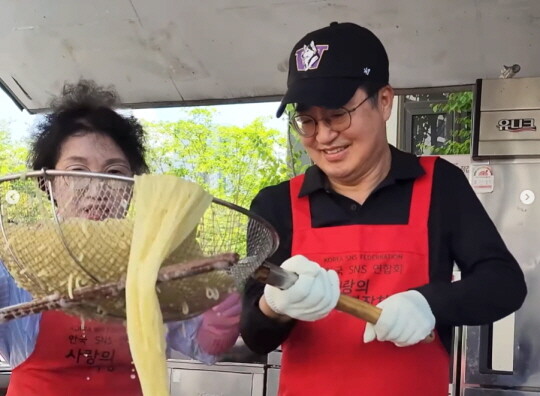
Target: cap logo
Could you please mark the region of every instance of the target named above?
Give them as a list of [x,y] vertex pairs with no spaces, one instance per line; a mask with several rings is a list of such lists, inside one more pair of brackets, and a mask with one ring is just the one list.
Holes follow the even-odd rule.
[[368,76],[370,73],[371,69],[367,67],[365,67],[363,71],[366,76]]
[[304,71],[313,70],[317,69],[324,53],[329,47],[329,45],[315,45],[313,40],[309,45],[305,45],[301,48],[296,51],[296,65],[298,71]]

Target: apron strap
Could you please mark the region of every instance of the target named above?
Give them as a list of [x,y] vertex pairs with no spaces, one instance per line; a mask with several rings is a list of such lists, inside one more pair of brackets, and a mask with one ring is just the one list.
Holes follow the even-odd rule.
[[415,226],[423,226],[427,227],[431,200],[433,175],[435,162],[438,157],[434,156],[423,156],[419,158],[420,164],[426,173],[415,180],[411,200],[409,219],[409,224]]
[[299,197],[299,194],[306,175],[302,174],[295,177],[290,180],[290,192],[292,215],[292,226],[294,231],[311,229],[311,214],[310,209],[309,196]]
[[[420,164],[426,173],[414,181],[410,208],[409,225],[427,225],[430,207],[433,176],[435,162],[438,156],[423,156],[419,158]],[[290,196],[291,200],[293,232],[296,230],[306,230],[311,228],[311,214],[310,209],[309,196],[298,197],[305,177],[303,174],[290,179]]]

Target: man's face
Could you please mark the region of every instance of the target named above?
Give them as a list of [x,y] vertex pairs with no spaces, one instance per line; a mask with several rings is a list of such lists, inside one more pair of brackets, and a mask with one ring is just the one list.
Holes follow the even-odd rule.
[[[387,149],[386,128],[386,123],[391,113],[393,98],[393,90],[389,85],[380,90],[374,104],[370,99],[350,113],[351,123],[350,127],[340,132],[333,131],[326,122],[322,121],[330,118],[331,110],[322,107],[314,106],[298,114],[309,115],[318,121],[317,133],[310,138],[300,137],[301,141],[311,159],[328,177],[331,183],[346,185],[356,185],[381,159],[381,153]],[[366,92],[359,88],[353,97],[343,107],[348,110],[353,109],[367,97]]]

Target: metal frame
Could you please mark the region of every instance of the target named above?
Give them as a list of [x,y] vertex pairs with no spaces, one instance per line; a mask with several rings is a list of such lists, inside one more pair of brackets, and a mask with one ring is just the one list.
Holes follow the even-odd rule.
[[448,113],[444,113],[434,112],[430,107],[431,104],[441,104],[446,102],[441,100],[434,101],[410,102],[404,102],[402,108],[404,128],[403,133],[403,137],[401,141],[402,146],[400,148],[407,152],[414,153],[414,148],[412,144],[413,134],[413,125],[412,123],[415,116],[424,115],[431,115],[440,114],[446,116],[446,120],[445,133],[448,134],[450,130],[450,126],[452,125],[454,120],[452,115]]
[[[429,104],[445,103],[447,101],[441,100],[415,102],[405,102],[405,96],[410,95],[414,95],[436,93],[450,93],[468,91],[474,91],[476,86],[467,84],[468,85],[443,86],[439,87],[423,88],[395,89],[395,92],[398,96],[397,147],[406,152],[413,152],[412,141],[412,126],[411,121],[413,116],[427,114],[444,114],[442,113],[436,113],[430,108],[425,106]],[[454,121],[453,115],[446,113],[447,119],[447,129],[453,125]],[[474,102],[473,104],[473,118],[474,116]]]
[[[152,102],[130,103],[122,103],[121,107],[127,109],[167,108],[182,107],[213,106],[219,105],[238,104],[264,103],[267,102],[280,102],[283,96],[272,95],[270,96],[259,96],[225,99],[211,99],[184,101],[160,101]],[[0,80],[0,85],[9,96],[21,110],[25,110],[31,115],[44,113],[51,110],[48,108],[42,108],[30,109],[23,105],[10,91],[8,92],[7,87],[3,87]]]

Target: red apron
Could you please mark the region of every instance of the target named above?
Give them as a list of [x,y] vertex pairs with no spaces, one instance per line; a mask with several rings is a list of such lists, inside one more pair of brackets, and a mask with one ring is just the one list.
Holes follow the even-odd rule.
[[20,365],[13,370],[7,394],[9,396],[141,396],[142,393],[129,350],[126,329],[122,324],[106,324],[96,321],[86,320],[83,327],[80,318],[55,311],[50,311],[42,314],[37,342],[33,353]]
[[[321,395],[328,396],[346,396],[351,395],[384,396],[408,395],[423,396],[447,396],[449,386],[449,356],[438,337],[430,344],[422,343],[408,347],[397,347],[393,343],[374,341],[364,345],[363,338],[365,322],[344,313],[332,311],[327,317],[315,322],[298,321],[283,347],[282,367],[280,375],[279,396]],[[340,277],[341,292],[376,305],[390,295],[429,283],[428,222],[433,172],[435,157],[420,158],[420,162],[427,173],[414,182],[408,225],[354,225],[323,228],[311,228],[309,197],[298,198],[304,175],[292,179],[290,184],[293,220],[292,255],[301,254],[327,268],[336,270]]]

